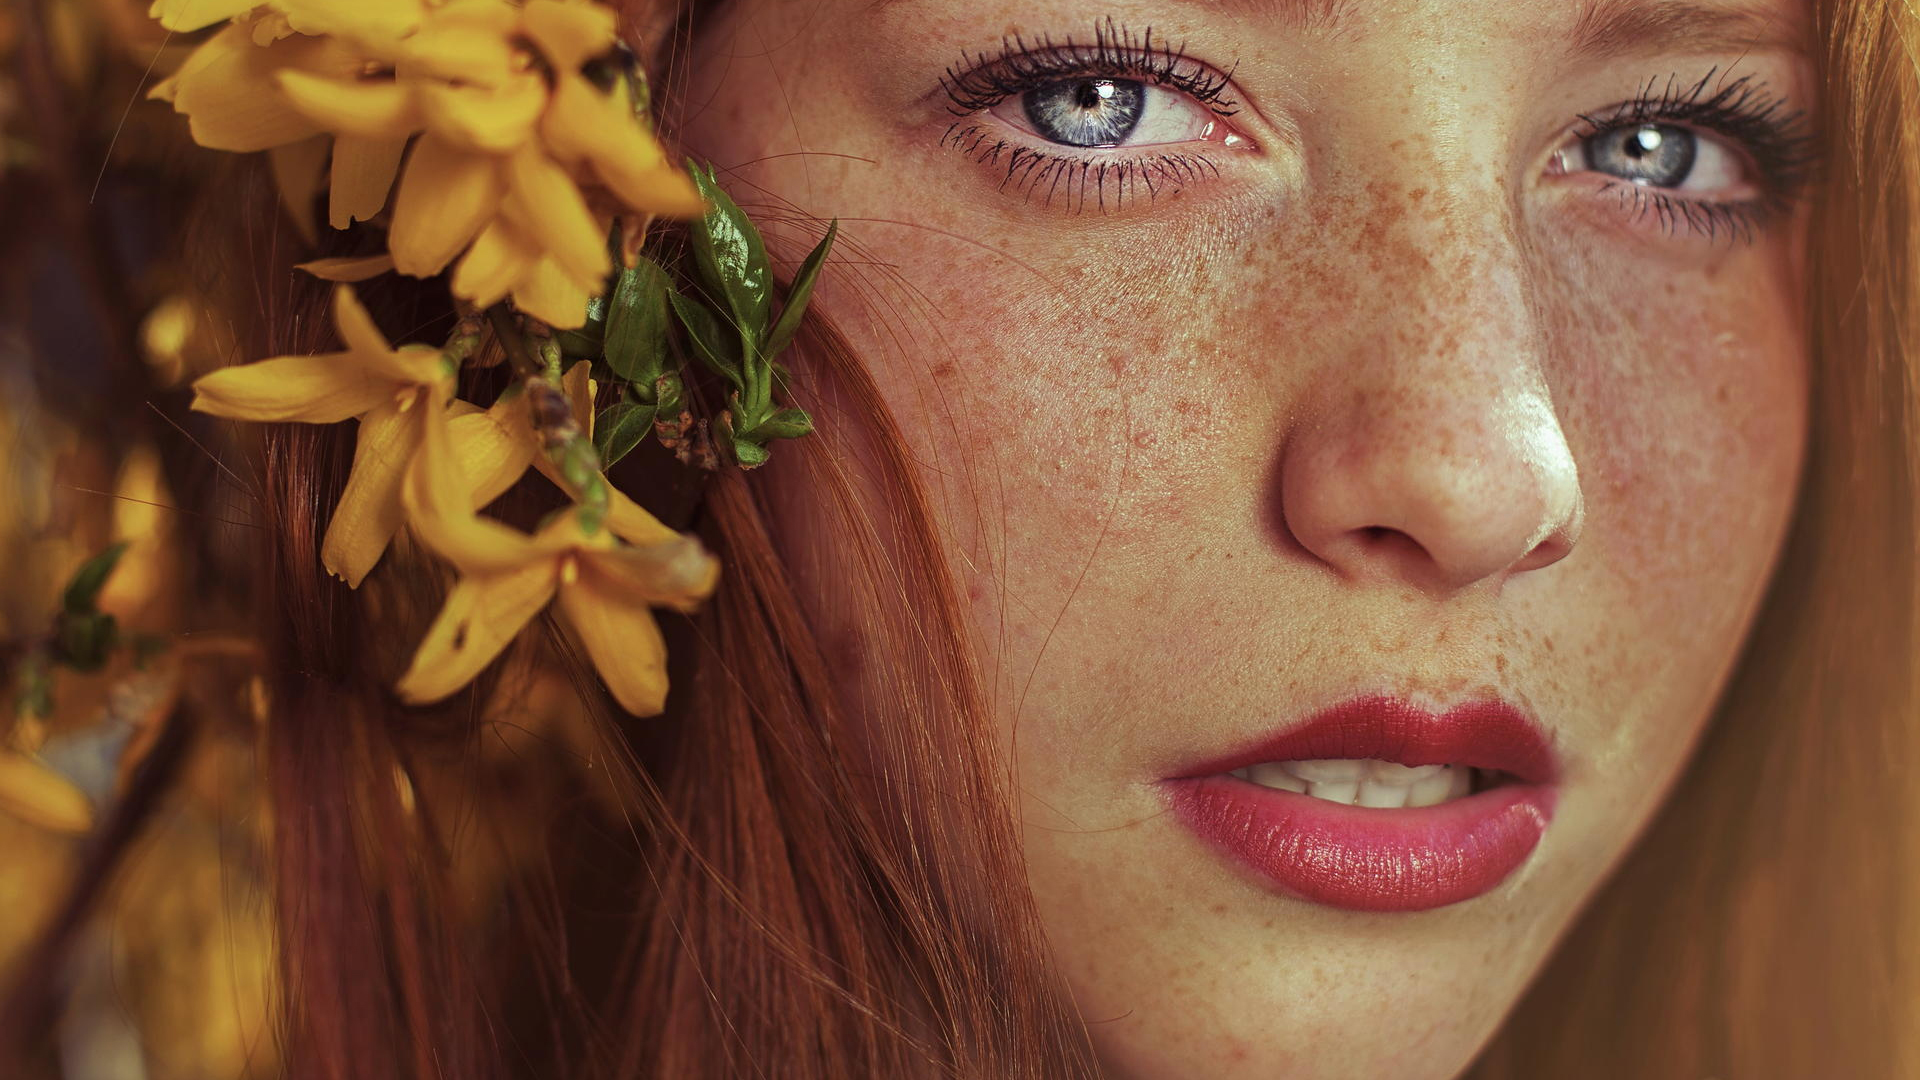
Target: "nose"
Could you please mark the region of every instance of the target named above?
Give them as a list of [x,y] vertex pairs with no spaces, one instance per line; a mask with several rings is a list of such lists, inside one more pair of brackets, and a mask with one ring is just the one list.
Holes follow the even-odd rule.
[[1331,356],[1282,449],[1280,501],[1286,527],[1307,551],[1347,579],[1399,582],[1432,593],[1451,593],[1553,564],[1572,552],[1585,515],[1578,471],[1543,375],[1544,334],[1525,292],[1523,253],[1496,239],[1502,229],[1448,230],[1478,239],[1452,257],[1431,249],[1392,281],[1368,281],[1377,302],[1354,314],[1362,326],[1344,355]]

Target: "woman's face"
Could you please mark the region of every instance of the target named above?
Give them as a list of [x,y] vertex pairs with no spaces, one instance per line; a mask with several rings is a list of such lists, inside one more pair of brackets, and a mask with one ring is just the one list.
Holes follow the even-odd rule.
[[[1053,950],[1111,1075],[1130,1077],[1450,1077],[1466,1064],[1671,786],[1730,672],[1785,532],[1804,442],[1807,373],[1799,276],[1806,139],[1791,115],[1814,106],[1799,6],[1780,0],[1364,0],[744,0],[718,14],[695,47],[687,131],[789,258],[819,233],[774,220],[839,217],[844,236],[817,300],[850,336],[904,427],[966,594],[1017,789],[1030,882]],[[857,651],[858,625],[829,628]]]

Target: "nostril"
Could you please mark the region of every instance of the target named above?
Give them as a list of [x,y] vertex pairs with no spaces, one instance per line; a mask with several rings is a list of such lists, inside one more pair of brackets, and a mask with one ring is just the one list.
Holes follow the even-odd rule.
[[1424,577],[1421,568],[1432,562],[1431,552],[1405,531],[1387,526],[1363,526],[1350,531],[1347,537],[1357,559],[1354,565],[1368,566],[1395,576],[1414,575]]

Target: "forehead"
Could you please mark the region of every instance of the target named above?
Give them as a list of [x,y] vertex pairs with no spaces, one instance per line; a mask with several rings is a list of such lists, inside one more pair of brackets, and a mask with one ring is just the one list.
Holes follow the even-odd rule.
[[[1402,31],[1412,23],[1486,25],[1491,21],[1566,38],[1574,53],[1599,58],[1656,46],[1666,52],[1739,52],[1751,49],[1805,51],[1808,39],[1808,4],[1800,0],[1437,0],[1163,0],[1149,6],[1189,17],[1225,19],[1353,39],[1377,32]],[[1000,14],[1001,0],[874,0],[865,6],[872,13],[963,16]]]

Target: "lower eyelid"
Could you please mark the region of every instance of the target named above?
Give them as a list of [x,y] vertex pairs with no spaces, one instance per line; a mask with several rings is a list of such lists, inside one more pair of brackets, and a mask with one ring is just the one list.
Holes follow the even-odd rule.
[[1071,147],[1039,148],[989,128],[976,116],[963,118],[950,126],[940,140],[942,146],[953,148],[999,176],[998,189],[1049,209],[1057,207],[1071,213],[1093,212],[1110,213],[1142,200],[1150,204],[1192,185],[1219,179],[1220,167],[1207,156],[1175,144],[1130,149],[1105,147],[1077,157]]

